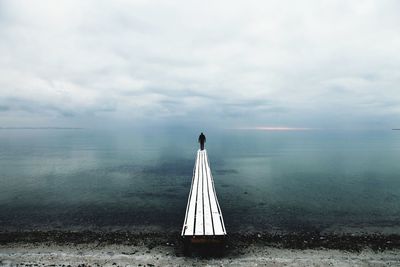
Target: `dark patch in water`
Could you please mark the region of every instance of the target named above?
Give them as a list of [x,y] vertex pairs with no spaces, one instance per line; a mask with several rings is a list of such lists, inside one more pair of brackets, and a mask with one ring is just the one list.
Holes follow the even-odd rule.
[[160,164],[156,166],[152,166],[144,167],[143,172],[143,173],[148,174],[161,175],[172,176],[170,175],[187,176],[192,176],[194,164],[192,160],[186,160],[182,159],[184,160],[178,160],[170,162],[165,162]]
[[0,207],[1,216],[0,219],[0,228],[4,231],[7,229],[18,229],[26,231],[40,229],[55,229],[59,228],[68,229],[72,228],[87,229],[108,228],[113,229],[134,227],[136,226],[140,227],[148,225],[157,226],[166,229],[175,228],[180,228],[181,226],[185,211],[185,199],[177,199],[184,204],[173,210],[165,210],[161,207],[157,208],[147,208],[139,209],[130,207],[126,205],[117,207],[109,205],[105,206],[95,205],[91,206],[87,205],[81,205],[61,207],[57,207],[58,212],[54,212],[54,208],[24,209],[19,210],[13,209],[13,212],[5,212],[6,210]]
[[141,197],[152,198],[153,198],[154,201],[154,198],[170,198],[172,197],[176,198],[180,198],[181,196],[182,195],[178,193],[176,189],[175,191],[169,190],[164,190],[166,191],[158,192],[131,192],[125,193],[121,196],[126,197],[138,197],[143,198]]
[[172,175],[187,176],[187,175],[191,177],[192,175],[194,164],[192,160],[182,159],[172,161],[159,163],[152,166],[139,166],[133,163],[131,164],[127,164],[114,166],[102,169],[92,170],[98,172],[114,172],[128,174],[136,174],[159,175],[168,176]]
[[136,173],[141,172],[143,168],[136,165],[130,164],[127,164],[123,165],[113,166],[105,169],[106,172],[113,172],[126,173],[130,174],[131,173]]
[[394,194],[390,194],[386,196],[385,195],[384,201],[387,202],[394,202],[399,200],[399,196]]
[[218,169],[214,171],[216,172],[215,173],[219,175],[223,175],[234,174],[240,173],[237,170],[233,169]]
[[175,192],[158,192],[160,193],[152,192],[145,192],[140,194],[147,197],[156,198],[174,197],[179,197],[179,195]]

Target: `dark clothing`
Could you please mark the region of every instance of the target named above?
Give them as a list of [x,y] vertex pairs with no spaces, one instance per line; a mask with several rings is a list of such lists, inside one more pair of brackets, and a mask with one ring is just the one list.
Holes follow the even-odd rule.
[[200,144],[200,149],[203,150],[204,150],[204,143],[206,142],[206,138],[204,134],[202,132],[199,137],[198,141]]

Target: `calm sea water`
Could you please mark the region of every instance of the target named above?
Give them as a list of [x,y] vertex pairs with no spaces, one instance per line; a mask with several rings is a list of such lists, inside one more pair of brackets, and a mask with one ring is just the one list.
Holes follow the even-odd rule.
[[[176,131],[143,131],[45,130],[2,130],[0,132],[0,230],[65,229],[94,230],[98,229],[146,231],[180,231],[183,222],[197,146],[198,132],[190,130]],[[400,131],[371,131],[335,131],[274,132],[227,130],[206,132],[207,140],[206,146],[214,176],[216,189],[228,232],[284,230],[288,231],[319,230],[329,231],[338,227],[374,227],[380,231],[397,225],[400,220]]]

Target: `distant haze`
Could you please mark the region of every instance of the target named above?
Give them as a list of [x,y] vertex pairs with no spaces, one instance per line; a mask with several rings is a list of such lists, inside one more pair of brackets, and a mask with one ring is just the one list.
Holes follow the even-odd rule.
[[70,1],[1,0],[0,5],[0,127],[95,127],[129,125],[165,125],[221,127],[236,129],[303,129],[323,128],[390,129],[400,127],[400,0],[265,1]]

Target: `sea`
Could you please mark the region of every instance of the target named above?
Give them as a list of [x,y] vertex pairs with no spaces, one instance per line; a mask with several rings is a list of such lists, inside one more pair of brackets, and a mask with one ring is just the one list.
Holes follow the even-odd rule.
[[329,232],[353,231],[383,233],[398,233],[400,218],[400,131],[385,130],[333,130],[269,131],[245,129],[102,129],[0,129],[0,231],[74,230],[80,231],[179,232],[182,227],[198,144],[197,139],[201,130],[207,137],[206,145],[217,194],[228,233],[247,232],[301,232],[306,231]]

